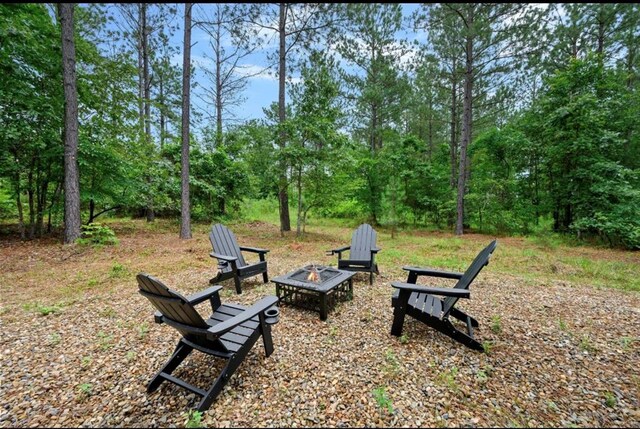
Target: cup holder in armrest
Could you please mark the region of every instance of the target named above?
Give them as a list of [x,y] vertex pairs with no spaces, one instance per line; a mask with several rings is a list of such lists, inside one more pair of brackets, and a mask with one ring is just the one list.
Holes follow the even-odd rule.
[[265,318],[265,322],[270,325],[272,325],[278,323],[280,311],[279,311],[278,307],[274,306],[264,311]]

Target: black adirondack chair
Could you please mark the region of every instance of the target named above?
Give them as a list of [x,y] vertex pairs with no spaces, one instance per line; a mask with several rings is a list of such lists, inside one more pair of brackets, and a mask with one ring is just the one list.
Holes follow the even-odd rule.
[[[373,284],[373,273],[379,274],[378,266],[375,262],[375,256],[381,249],[377,248],[376,244],[377,232],[368,224],[362,224],[353,232],[351,245],[335,249],[329,250],[326,255],[338,254],[338,269],[350,271],[370,272],[370,284]],[[349,259],[343,259],[341,253],[350,250]]]
[[[265,256],[270,250],[250,247],[239,246],[235,236],[227,227],[221,224],[214,224],[209,235],[213,250],[209,255],[218,260],[218,275],[210,280],[211,284],[233,278],[237,294],[241,294],[241,280],[261,274],[263,275],[264,283],[268,283],[267,264]],[[259,254],[259,262],[252,264],[247,264],[242,254],[242,250]]]
[[[497,245],[498,241],[494,240],[478,254],[465,273],[446,272],[414,267],[402,267],[409,272],[407,282],[392,282],[392,286],[397,289],[392,297],[392,305],[394,309],[394,317],[390,334],[401,337],[405,315],[409,315],[461,343],[475,350],[483,350],[482,345],[473,337],[473,327],[479,327],[477,320],[469,316],[462,311],[454,307],[459,298],[470,298],[469,287],[483,267],[488,264],[490,257]],[[459,280],[453,288],[442,288],[417,285],[416,282],[419,276],[427,276]],[[467,333],[457,329],[449,319],[449,315],[466,323]],[[445,299],[437,298],[444,295]]]
[[[276,306],[278,298],[274,296],[267,296],[248,308],[233,304],[222,304],[219,295],[222,286],[215,286],[186,298],[170,289],[157,279],[141,272],[137,277],[139,293],[148,298],[158,311],[154,314],[156,323],[165,323],[179,331],[182,336],[170,359],[152,379],[146,388],[149,393],[154,392],[166,380],[203,397],[197,408],[198,412],[207,410],[258,340],[262,335],[266,356],[270,356],[274,350],[271,333],[271,324],[277,323],[279,311]],[[211,386],[207,390],[198,388],[171,374],[194,349],[228,361]],[[193,306],[209,299],[212,309],[212,315],[205,321]]]

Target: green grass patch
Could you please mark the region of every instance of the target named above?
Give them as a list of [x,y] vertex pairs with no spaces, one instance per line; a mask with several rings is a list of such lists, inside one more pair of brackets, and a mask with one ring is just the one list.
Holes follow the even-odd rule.
[[26,311],[34,311],[42,316],[46,316],[60,312],[62,309],[62,305],[45,305],[38,303],[27,303],[22,305],[22,308]]

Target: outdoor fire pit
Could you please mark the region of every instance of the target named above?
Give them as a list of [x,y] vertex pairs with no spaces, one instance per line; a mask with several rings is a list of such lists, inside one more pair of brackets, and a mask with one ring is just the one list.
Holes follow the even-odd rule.
[[281,276],[276,277],[271,280],[276,286],[276,293],[281,303],[292,305],[315,311],[319,311],[321,320],[326,320],[328,312],[333,309],[338,301],[344,301],[353,299],[353,290],[352,277],[357,273],[319,265],[308,265]]

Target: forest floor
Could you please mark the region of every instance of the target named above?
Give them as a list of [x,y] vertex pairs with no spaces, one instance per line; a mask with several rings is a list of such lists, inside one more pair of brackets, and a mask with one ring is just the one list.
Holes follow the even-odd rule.
[[[498,246],[491,260],[471,286],[471,299],[456,304],[479,321],[476,337],[485,345],[486,353],[470,350],[412,318],[406,318],[403,338],[390,336],[392,281],[407,279],[402,265],[428,266],[439,269],[463,271],[478,252],[495,237],[470,233],[461,237],[430,231],[402,231],[393,239],[387,230],[379,230],[379,275],[370,287],[367,273],[356,274],[353,300],[339,304],[325,322],[315,313],[281,304],[280,322],[272,327],[275,351],[268,359],[258,341],[211,408],[203,414],[201,424],[213,427],[416,427],[420,426],[455,427],[640,427],[640,253],[585,247],[570,247],[548,240],[498,236]],[[149,224],[134,219],[110,222],[121,242],[114,247],[64,246],[52,238],[26,242],[6,237],[0,238],[0,427],[186,426],[188,410],[197,405],[198,397],[167,382],[154,394],[146,394],[146,384],[172,352],[180,335],[169,326],[153,324],[153,306],[137,292],[136,273],[147,272],[185,295],[205,289],[216,270],[208,237],[209,225],[194,225],[192,240],[179,240],[177,223],[159,221]],[[325,250],[349,244],[354,226],[338,226],[328,223],[309,226],[305,238],[297,239],[294,232],[281,237],[277,226],[261,222],[228,223],[241,245],[270,248],[267,259],[271,279],[308,263],[336,264],[336,257],[325,256]],[[214,357],[193,353],[175,373],[202,388],[211,384],[219,366]],[[249,305],[276,291],[273,283],[264,284],[256,277],[243,283],[243,294],[236,295],[231,281],[223,282],[222,301]],[[429,283],[451,287],[451,279]],[[206,304],[199,307],[205,317]]]

